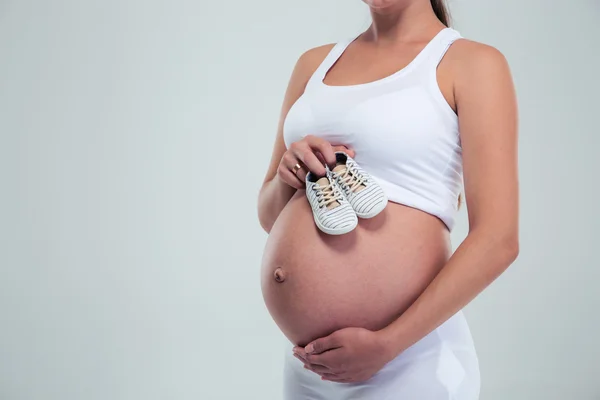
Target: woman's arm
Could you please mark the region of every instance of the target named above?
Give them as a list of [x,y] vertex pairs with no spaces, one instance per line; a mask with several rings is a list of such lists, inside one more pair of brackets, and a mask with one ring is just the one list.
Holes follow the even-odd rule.
[[[275,221],[287,203],[297,190],[302,187],[302,182],[298,181],[295,188],[277,177],[282,157],[287,150],[283,138],[283,125],[286,117],[291,107],[303,93],[309,79],[330,50],[333,45],[329,44],[311,49],[300,56],[294,68],[285,94],[279,120],[275,143],[270,163],[262,186],[259,192],[258,201],[258,215],[261,226],[268,233],[271,229]],[[287,174],[292,172],[286,171],[281,171]]]
[[400,353],[424,337],[460,310],[494,280],[516,259],[519,250],[518,237],[517,119],[517,108],[512,78],[504,56],[494,48],[465,40],[458,40],[451,48],[444,59],[447,67],[454,71],[454,101],[458,111],[463,157],[463,172],[469,219],[469,233],[441,271],[417,299],[399,318],[383,329],[375,332],[360,328],[345,328],[313,341],[303,348],[295,347],[293,352],[310,370],[321,375],[322,379],[340,382],[355,382],[367,380]]
[[519,251],[518,228],[518,217],[517,130],[518,121],[516,98],[510,71],[504,56],[495,48],[462,39],[456,43],[452,58],[456,60],[454,93],[457,106],[463,156],[463,171],[469,223],[469,233],[442,270],[413,304],[393,323],[381,331],[393,355],[399,353],[425,336],[461,309],[501,274],[516,258]]

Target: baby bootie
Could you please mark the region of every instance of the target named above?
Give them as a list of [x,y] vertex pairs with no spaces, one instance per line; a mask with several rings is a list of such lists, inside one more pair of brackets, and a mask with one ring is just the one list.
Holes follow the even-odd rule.
[[314,219],[318,228],[325,233],[332,235],[339,235],[347,233],[353,230],[358,225],[358,218],[352,207],[336,183],[331,171],[326,166],[326,175],[320,178],[310,171],[306,176],[306,195],[313,212]]
[[343,192],[347,200],[354,210],[358,217],[365,218],[371,218],[376,216],[386,207],[388,200],[384,191],[370,175],[365,171],[349,156],[344,152],[336,152],[336,165],[332,171],[332,175],[338,185]]

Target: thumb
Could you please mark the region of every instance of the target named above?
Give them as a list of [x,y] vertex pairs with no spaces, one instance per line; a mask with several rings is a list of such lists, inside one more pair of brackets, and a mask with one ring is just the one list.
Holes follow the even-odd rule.
[[337,340],[337,336],[333,334],[329,335],[329,336],[317,339],[310,343],[305,347],[305,352],[308,354],[319,354],[329,350],[334,349],[340,347]]
[[339,146],[333,146],[333,150],[336,151],[342,151],[349,155],[352,158],[354,158],[355,154],[354,150],[348,148],[348,147],[341,145],[337,145]]

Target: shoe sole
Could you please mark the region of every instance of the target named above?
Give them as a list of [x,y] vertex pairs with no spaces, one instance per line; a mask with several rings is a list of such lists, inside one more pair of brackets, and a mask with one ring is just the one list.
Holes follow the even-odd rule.
[[318,217],[317,219],[314,213],[313,214],[313,218],[318,228],[323,232],[330,235],[340,235],[345,234],[350,232],[356,228],[358,224],[358,223],[357,219],[354,224],[342,230],[333,230],[325,227],[319,222]]

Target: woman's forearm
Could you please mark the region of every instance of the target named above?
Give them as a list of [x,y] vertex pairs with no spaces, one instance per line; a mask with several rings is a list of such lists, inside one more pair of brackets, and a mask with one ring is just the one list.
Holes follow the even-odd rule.
[[272,227],[279,215],[296,191],[296,189],[283,182],[276,176],[271,180],[264,183],[259,193],[258,200],[258,215],[260,223],[264,230],[269,233]]
[[396,320],[385,328],[379,331],[390,352],[390,357],[394,357],[438,327],[466,305],[503,272],[516,258],[518,254],[518,240],[514,237],[497,238],[484,232],[471,232],[452,255],[443,269],[410,307]]

